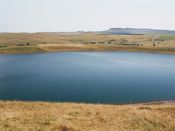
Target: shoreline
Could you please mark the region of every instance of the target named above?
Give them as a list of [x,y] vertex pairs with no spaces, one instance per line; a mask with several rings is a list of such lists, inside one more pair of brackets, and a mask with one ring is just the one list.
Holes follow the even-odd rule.
[[0,98],[0,102],[15,102],[30,103],[49,103],[53,104],[60,103],[65,104],[63,103],[68,104],[77,104],[92,105],[111,105],[115,106],[119,105],[123,106],[128,105],[148,105],[161,104],[159,105],[164,104],[170,104],[168,103],[173,104],[175,104],[175,100],[169,100],[153,101],[138,102],[126,103],[98,103],[82,102],[77,102],[61,101],[44,101],[40,100],[36,101],[32,100],[1,100]]
[[68,52],[128,52],[143,53],[147,53],[162,54],[175,55],[175,49],[161,48],[136,47],[127,47],[112,45],[81,45],[81,44],[74,46],[67,44],[65,47],[65,44],[60,44],[56,45],[55,44],[51,45],[46,45],[30,46],[20,47],[14,46],[12,47],[0,48],[0,55],[12,54],[42,54],[51,53]]

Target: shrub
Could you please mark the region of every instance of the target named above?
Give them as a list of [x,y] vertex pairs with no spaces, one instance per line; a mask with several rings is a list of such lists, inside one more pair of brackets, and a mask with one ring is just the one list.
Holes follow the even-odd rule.
[[17,46],[24,46],[24,44],[17,44]]

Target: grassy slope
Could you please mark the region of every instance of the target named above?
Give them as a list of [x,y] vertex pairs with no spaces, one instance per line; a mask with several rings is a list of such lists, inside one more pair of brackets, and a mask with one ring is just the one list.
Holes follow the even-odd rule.
[[0,54],[10,54],[25,53],[36,53],[45,52],[43,49],[39,48],[36,46],[20,46],[22,47],[18,46],[20,47],[16,46],[9,46],[11,47],[6,47],[0,48]]
[[[0,54],[4,54],[11,53],[9,54],[18,53],[31,53],[42,52],[63,51],[132,51],[151,52],[155,52],[168,53],[175,54],[175,36],[159,36],[137,35],[100,35],[92,33],[76,34],[69,34],[47,33],[43,33],[27,34],[23,33],[19,34],[7,33],[1,33],[0,36]],[[112,39],[116,39],[114,40],[119,41],[122,39],[126,39],[129,43],[133,43],[133,42],[144,46],[135,46],[108,44],[83,44],[85,43],[89,43],[93,41],[103,42],[104,41],[108,41]],[[26,45],[26,43],[30,43],[30,46],[18,46],[16,45],[22,44]],[[153,47],[153,42],[160,43],[155,46],[157,47]],[[7,47],[4,46],[9,46]]]
[[166,131],[175,131],[175,103],[153,104],[149,104],[127,105],[97,105],[87,104],[65,103],[50,103],[34,102],[36,103],[28,102],[6,102],[0,101],[0,130],[42,130],[69,131],[80,130],[87,131],[92,130],[97,131],[101,131],[112,130],[110,131],[137,130],[141,131],[143,130]]

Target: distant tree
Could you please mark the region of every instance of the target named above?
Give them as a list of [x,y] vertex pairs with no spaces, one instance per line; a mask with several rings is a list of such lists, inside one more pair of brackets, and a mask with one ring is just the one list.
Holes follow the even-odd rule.
[[155,45],[157,44],[153,43],[153,47],[157,46]]
[[24,46],[24,44],[17,44],[17,46]]

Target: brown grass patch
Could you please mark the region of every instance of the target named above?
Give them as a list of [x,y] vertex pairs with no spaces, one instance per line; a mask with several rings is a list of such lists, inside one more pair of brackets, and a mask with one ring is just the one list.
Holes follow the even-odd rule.
[[33,131],[38,130],[73,131],[87,131],[91,130],[98,131],[115,130],[113,131],[128,130],[137,130],[141,131],[144,130],[171,131],[175,130],[175,104],[168,103],[156,105],[146,105],[142,104],[134,105],[101,105],[85,104],[63,103],[58,103],[28,102],[6,102],[0,101],[0,130],[31,130]]

